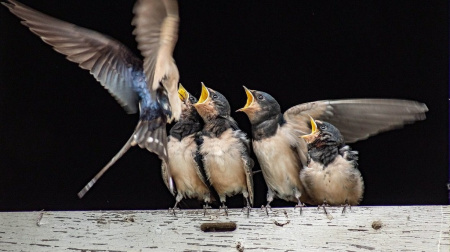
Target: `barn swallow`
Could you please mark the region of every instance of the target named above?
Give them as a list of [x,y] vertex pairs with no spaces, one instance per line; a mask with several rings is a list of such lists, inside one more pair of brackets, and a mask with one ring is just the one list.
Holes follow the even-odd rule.
[[169,168],[174,182],[176,193],[172,194],[175,196],[176,202],[173,208],[174,214],[180,201],[184,198],[196,198],[204,201],[204,205],[205,213],[211,200],[211,196],[205,173],[202,166],[202,160],[198,148],[198,138],[203,127],[202,120],[194,107],[197,99],[193,96],[180,84],[178,90],[179,96],[182,102],[182,111],[179,121],[171,128],[168,143],[168,155],[170,158],[167,163],[162,160],[162,173],[165,184],[169,188],[169,182],[166,175]]
[[307,165],[303,167],[300,172],[300,177],[303,185],[313,204],[322,205],[326,214],[325,205],[344,205],[343,212],[345,212],[346,206],[357,205],[362,199],[364,188],[363,180],[360,172],[358,169],[358,152],[353,150],[347,145],[345,145],[344,138],[336,127],[328,122],[324,122],[311,118],[311,133],[306,135],[300,136],[307,142],[308,156]]
[[[54,50],[66,56],[68,60],[76,63],[83,69],[89,70],[94,77],[120,104],[129,113],[135,113],[139,110],[139,121],[132,135],[123,147],[112,159],[78,194],[81,199],[101,176],[132,146],[137,145],[157,154],[163,160],[167,161],[167,142],[166,123],[179,118],[181,111],[181,102],[178,97],[177,86],[179,78],[179,74],[172,55],[177,40],[179,19],[177,2],[170,0],[139,0],[135,5],[133,11],[135,15],[132,23],[135,27],[134,34],[143,58],[143,61],[121,43],[103,34],[48,16],[14,0],[9,0],[1,3],[23,21],[21,23],[26,26],[46,43],[52,46]],[[167,180],[171,181],[169,171]],[[172,181],[169,187],[173,188]]]
[[275,197],[288,201],[296,202],[301,211],[302,202],[309,203],[313,202],[306,193],[299,177],[300,171],[303,165],[307,165],[308,153],[306,142],[297,136],[309,134],[309,116],[321,120],[327,121],[339,128],[347,143],[355,142],[384,131],[390,130],[418,120],[425,120],[426,105],[415,101],[392,99],[358,99],[324,100],[300,104],[292,107],[282,114],[280,106],[272,96],[262,91],[250,90],[244,87],[247,97],[247,101],[244,107],[238,110],[246,113],[252,126],[253,149],[259,161],[268,189],[266,211]]
[[202,83],[202,88],[201,95],[198,102],[194,105],[200,115],[205,123],[202,134],[200,149],[200,153],[203,157],[203,162],[208,180],[219,196],[222,207],[227,215],[227,208],[225,204],[227,195],[230,197],[242,192],[246,202],[247,216],[249,213],[250,209],[253,204],[253,187],[252,168],[254,163],[249,154],[250,150],[249,141],[245,133],[240,130],[236,122],[230,115],[230,106],[226,98],[220,93],[212,89],[208,88]]

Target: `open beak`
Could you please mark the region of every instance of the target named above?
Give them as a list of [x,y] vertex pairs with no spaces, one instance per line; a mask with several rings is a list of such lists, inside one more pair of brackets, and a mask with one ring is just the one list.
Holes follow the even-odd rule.
[[179,83],[178,94],[180,99],[184,102],[188,100],[189,98],[189,94],[184,87],[180,84]]
[[316,137],[318,136],[319,132],[317,129],[317,125],[314,119],[310,116],[311,128],[311,132],[310,134],[299,136],[304,139],[308,144],[313,142]]
[[209,92],[207,88],[204,84],[203,82],[202,84],[202,88],[201,95],[198,101],[194,106],[205,103],[208,100],[209,96]]
[[242,108],[237,110],[236,112],[243,112],[250,106],[251,106],[254,100],[254,97],[252,93],[251,94],[251,90],[248,89],[244,86],[243,86],[245,90],[247,96],[247,100],[245,106]]

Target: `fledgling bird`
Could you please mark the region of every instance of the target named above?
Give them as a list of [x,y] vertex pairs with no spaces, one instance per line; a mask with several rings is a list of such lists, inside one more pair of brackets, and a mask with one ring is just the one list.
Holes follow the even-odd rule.
[[327,121],[339,128],[347,143],[355,142],[384,131],[391,130],[416,121],[425,119],[425,114],[428,110],[425,104],[414,101],[393,99],[357,99],[325,100],[299,104],[282,113],[279,103],[269,94],[261,91],[251,90],[244,87],[247,97],[247,101],[244,107],[238,110],[246,113],[252,126],[252,144],[268,188],[266,211],[275,197],[288,201],[297,202],[297,206],[301,207],[303,202],[311,204],[315,202],[309,198],[299,177],[300,171],[303,165],[307,165],[308,150],[305,141],[297,136],[309,134],[309,120],[310,116],[317,119]]
[[208,88],[202,82],[202,91],[198,102],[194,105],[203,120],[205,124],[203,128],[200,149],[200,153],[203,157],[203,163],[207,176],[208,180],[219,196],[222,207],[227,215],[226,198],[242,193],[246,201],[247,216],[249,213],[250,209],[253,204],[253,186],[252,169],[254,162],[249,155],[250,151],[249,141],[245,133],[240,130],[236,122],[230,115],[230,106],[226,98],[220,93],[212,89]]
[[358,152],[353,150],[347,145],[345,145],[344,138],[336,127],[328,122],[324,122],[311,118],[311,133],[306,135],[300,136],[307,142],[308,156],[307,164],[300,170],[300,178],[303,185],[313,204],[322,205],[326,214],[325,205],[344,205],[343,212],[345,212],[346,207],[359,204],[363,197],[364,185],[360,171],[358,169]]
[[[103,34],[48,16],[14,0],[9,0],[1,3],[23,21],[21,23],[26,26],[56,51],[66,56],[68,60],[76,63],[83,69],[89,70],[94,77],[120,104],[129,113],[139,113],[139,121],[132,135],[123,147],[112,159],[78,194],[81,199],[99,178],[132,146],[137,145],[157,154],[161,159],[167,161],[167,142],[166,123],[179,118],[181,111],[181,103],[178,97],[177,86],[179,78],[179,74],[172,55],[177,40],[179,19],[177,2],[173,0],[138,0],[133,9],[135,15],[132,23],[135,27],[134,34],[144,60],[137,57],[123,44]],[[174,188],[169,173],[170,188]]]
[[180,201],[184,198],[196,198],[205,202],[204,209],[209,208],[208,203],[211,203],[211,194],[206,180],[206,176],[202,166],[202,158],[199,152],[199,147],[197,143],[201,133],[203,126],[202,120],[193,105],[197,102],[197,99],[184,89],[180,83],[178,91],[182,104],[182,111],[179,121],[171,128],[168,143],[168,156],[170,157],[167,162],[163,160],[162,165],[162,173],[165,184],[169,189],[169,183],[167,173],[169,168],[175,185],[175,190],[173,194],[175,196],[176,202],[173,208],[174,214]]

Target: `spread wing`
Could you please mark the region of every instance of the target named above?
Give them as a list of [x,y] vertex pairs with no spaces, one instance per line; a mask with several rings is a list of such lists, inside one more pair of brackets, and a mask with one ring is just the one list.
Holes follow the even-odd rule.
[[336,126],[341,132],[346,142],[350,143],[365,139],[378,133],[402,127],[403,125],[412,123],[419,120],[423,120],[426,118],[425,114],[428,110],[427,105],[415,101],[394,99],[344,99],[340,100],[325,100],[301,104],[290,108],[283,115],[285,120],[296,130],[301,134],[306,134],[310,133],[309,116],[321,120],[326,121]]
[[21,23],[26,26],[34,33],[40,37],[43,41],[52,46],[54,50],[66,56],[67,59],[78,64],[82,68],[88,70],[100,82],[128,113],[136,113],[138,109],[138,97],[132,88],[133,71],[141,71],[142,67],[142,61],[138,58],[121,43],[111,38],[99,33],[46,15],[18,2],[13,0],[9,0],[9,3],[2,2],[13,14],[23,20]]
[[136,4],[133,11],[135,15],[132,24],[136,27],[133,33],[136,37],[139,49],[144,58],[144,62],[143,66],[149,88],[155,90],[161,87],[161,83],[167,91],[172,110],[173,118],[178,119],[181,112],[181,102],[178,96],[178,89],[179,73],[172,55],[177,41],[179,20],[178,11],[178,3],[174,0],[139,0]]

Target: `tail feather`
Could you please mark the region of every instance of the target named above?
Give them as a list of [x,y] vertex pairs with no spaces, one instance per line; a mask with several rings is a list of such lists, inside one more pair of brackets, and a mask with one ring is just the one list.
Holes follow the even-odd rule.
[[[137,125],[135,131],[126,143],[116,155],[108,162],[106,166],[101,169],[82,190],[78,193],[78,197],[81,198],[87,193],[106,171],[120,158],[126,153],[131,146],[135,146],[137,144],[139,147],[144,148],[151,152],[156,153],[159,157],[167,163],[168,161],[166,123],[163,118],[159,117],[159,118],[152,120],[140,120]],[[167,174],[169,185],[169,190],[174,190],[172,178],[169,170],[168,169]]]
[[135,131],[134,137],[136,145],[137,143],[141,148],[145,148],[151,152],[156,153],[159,157],[161,159],[167,162],[168,161],[167,150],[167,136],[165,124],[154,128],[154,123],[151,121],[140,121],[138,125],[139,130]]
[[107,170],[121,157],[125,154],[132,145],[133,141],[133,136],[132,136],[115,156],[108,162],[106,166],[101,169],[86,185],[78,194],[78,197],[81,198],[86,194]]

